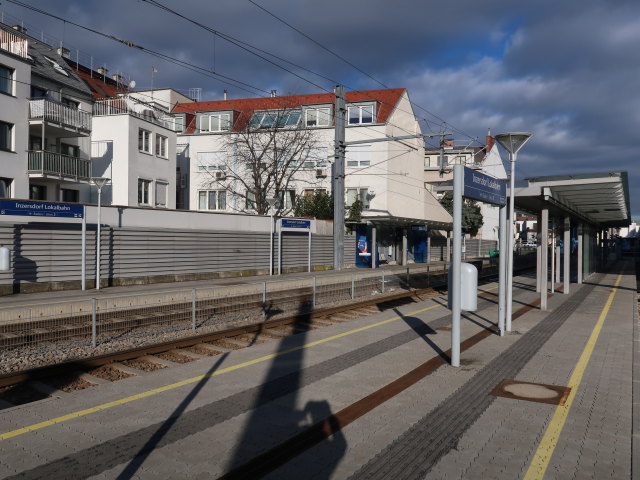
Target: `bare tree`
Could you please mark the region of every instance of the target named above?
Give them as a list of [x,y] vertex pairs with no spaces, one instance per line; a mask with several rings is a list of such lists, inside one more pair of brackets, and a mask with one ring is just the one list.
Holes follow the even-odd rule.
[[312,129],[301,127],[301,109],[280,109],[254,113],[244,130],[226,133],[223,145],[225,156],[219,163],[221,174],[208,168],[202,169],[209,174],[203,183],[206,187],[226,192],[229,198],[228,207],[236,211],[256,213],[262,215],[270,213],[267,198],[278,198],[275,215],[289,214],[295,203],[295,198],[284,198],[301,185],[311,186],[319,183],[316,173],[316,166],[326,166],[326,153],[322,154],[318,146],[317,132]]

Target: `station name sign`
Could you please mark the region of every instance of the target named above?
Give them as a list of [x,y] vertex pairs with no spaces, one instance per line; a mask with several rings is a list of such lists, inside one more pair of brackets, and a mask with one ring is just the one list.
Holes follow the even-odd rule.
[[45,217],[82,218],[83,218],[83,205],[40,202],[5,200],[0,200],[0,215],[32,216]]
[[498,179],[465,167],[464,170],[463,196],[484,202],[499,205],[506,205],[506,181]]
[[285,219],[284,217],[281,221],[281,228],[309,229],[311,226],[311,220],[291,219]]

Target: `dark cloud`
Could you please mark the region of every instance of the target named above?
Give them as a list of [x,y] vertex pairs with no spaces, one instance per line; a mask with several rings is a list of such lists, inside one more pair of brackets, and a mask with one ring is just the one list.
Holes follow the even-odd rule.
[[[518,177],[544,174],[629,170],[631,186],[640,181],[635,142],[640,126],[640,99],[636,86],[640,71],[636,53],[640,50],[640,2],[619,0],[563,1],[541,0],[524,5],[504,0],[432,2],[367,0],[335,1],[255,0],[262,5],[390,87],[407,87],[426,129],[437,130],[443,128],[423,107],[471,137],[483,138],[487,131],[528,130],[535,135],[519,156]],[[255,86],[250,92],[181,67],[5,2],[1,6],[5,13],[22,19],[76,50],[84,63],[107,64],[111,72],[124,71],[144,89],[151,86],[151,66],[157,66],[154,87],[169,86],[185,92],[191,87],[202,87],[204,99],[220,98],[225,88],[231,97],[256,96],[275,88],[280,94],[329,91],[337,81],[351,88],[381,88],[378,84],[244,0],[219,0],[212,2],[189,0],[161,2],[208,26],[291,61],[294,65],[269,57],[271,61],[283,65],[298,77],[142,0],[113,0],[109,2],[87,2],[79,0],[22,0],[77,22]],[[640,214],[638,193],[632,188],[632,209]],[[316,76],[295,66],[299,65],[322,75]],[[456,134],[460,142],[470,140],[461,133]]]

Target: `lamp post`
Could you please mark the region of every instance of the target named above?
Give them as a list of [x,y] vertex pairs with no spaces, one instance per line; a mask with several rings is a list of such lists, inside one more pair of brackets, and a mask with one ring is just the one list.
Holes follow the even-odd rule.
[[508,255],[506,259],[507,263],[506,282],[506,331],[511,331],[512,317],[512,296],[513,274],[514,228],[515,182],[515,165],[518,152],[531,137],[532,133],[522,132],[510,132],[496,135],[495,138],[509,153],[510,161],[510,192],[509,215],[507,233],[508,246],[507,251]]
[[265,199],[269,206],[270,216],[270,238],[269,271],[269,275],[272,276],[273,274],[273,245],[274,223],[274,207],[276,204],[278,199],[275,197],[269,197]]
[[100,265],[101,243],[101,191],[103,187],[110,179],[103,177],[92,177],[90,182],[97,186],[98,191],[97,214],[97,234],[96,257],[96,289],[99,290],[100,288]]

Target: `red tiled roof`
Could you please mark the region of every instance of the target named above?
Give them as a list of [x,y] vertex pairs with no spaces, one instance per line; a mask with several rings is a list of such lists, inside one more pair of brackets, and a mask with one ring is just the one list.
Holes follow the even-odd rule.
[[[172,113],[188,113],[193,114],[197,112],[212,111],[234,111],[238,113],[234,117],[234,130],[240,130],[246,127],[254,111],[288,108],[298,108],[304,105],[332,104],[336,101],[333,93],[324,93],[322,94],[313,94],[289,96],[242,99],[224,100],[187,103],[180,103],[173,109]],[[401,88],[394,89],[355,91],[346,93],[346,99],[348,103],[368,101],[377,101],[377,123],[385,123],[405,90]],[[187,125],[186,133],[193,133],[194,125]]]
[[104,81],[101,75],[93,71],[93,75],[87,71],[85,71],[81,68],[76,70],[75,65],[73,68],[78,75],[90,88],[94,98],[104,98],[117,97],[119,93],[123,93],[127,88],[123,85],[118,85],[115,81],[108,78]]

